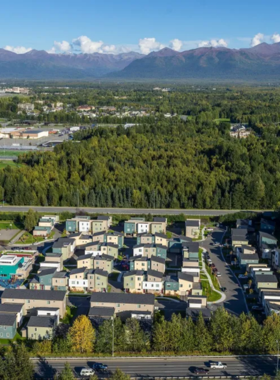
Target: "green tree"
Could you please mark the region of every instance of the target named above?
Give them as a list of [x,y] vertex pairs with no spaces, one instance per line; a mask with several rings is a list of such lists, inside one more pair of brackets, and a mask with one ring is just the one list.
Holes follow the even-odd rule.
[[138,320],[134,318],[130,318],[126,320],[126,321],[124,329],[125,329],[125,342],[126,350],[129,351],[140,352],[145,349],[148,349],[150,344],[149,339],[149,337],[141,328]]
[[263,327],[263,338],[264,346],[266,350],[266,352],[270,353],[274,353],[278,351],[278,346],[277,342],[278,340],[280,346],[280,315],[273,313],[272,315],[268,316],[264,322]]
[[28,231],[30,232],[36,225],[38,221],[38,216],[36,212],[35,213],[33,209],[30,209],[27,213],[24,220],[24,228]]
[[234,342],[234,335],[232,329],[233,324],[234,326],[233,318],[223,307],[219,307],[213,314],[210,323],[210,332],[212,336],[213,346],[214,349],[219,352],[229,351],[233,346]]
[[64,367],[60,374],[54,379],[59,380],[74,380],[76,379],[72,370],[69,364],[70,363],[65,363]]
[[196,350],[201,353],[208,353],[210,350],[212,346],[212,342],[211,335],[208,330],[205,324],[205,322],[202,313],[201,314],[200,312],[195,325],[194,333],[196,345],[195,346]]
[[26,347],[22,344],[20,345],[14,345],[9,353],[5,357],[5,371],[7,379],[28,380],[33,379],[34,371],[33,364],[30,359]]
[[113,380],[130,380],[130,376],[124,373],[124,372],[117,368],[113,374],[111,378]]

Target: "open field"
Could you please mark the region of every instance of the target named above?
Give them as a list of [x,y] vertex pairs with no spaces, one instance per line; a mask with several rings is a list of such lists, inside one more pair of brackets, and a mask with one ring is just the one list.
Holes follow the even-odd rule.
[[25,153],[28,153],[28,151],[24,150],[11,150],[3,149],[3,147],[1,147],[0,150],[0,156],[18,156]]
[[0,161],[0,169],[2,169],[8,166],[15,167],[19,167],[23,165],[17,163],[17,162],[10,160],[2,160],[4,161]]

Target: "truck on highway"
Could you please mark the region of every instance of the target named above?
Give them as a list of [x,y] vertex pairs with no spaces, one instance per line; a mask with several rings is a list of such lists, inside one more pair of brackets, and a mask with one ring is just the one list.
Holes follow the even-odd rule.
[[227,365],[225,363],[219,362],[211,362],[210,364],[210,368],[213,369],[223,369],[227,368]]

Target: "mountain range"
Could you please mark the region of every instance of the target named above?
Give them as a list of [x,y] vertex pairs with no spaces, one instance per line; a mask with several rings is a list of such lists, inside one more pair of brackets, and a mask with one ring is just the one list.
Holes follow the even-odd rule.
[[97,53],[89,54],[50,54],[45,51],[32,50],[24,54],[17,54],[0,48],[0,79],[37,79],[45,80],[68,79],[77,80],[95,78],[121,79],[125,80],[142,79],[177,79],[236,80],[280,80],[280,43],[271,44],[263,43],[254,47],[245,49],[232,49],[220,47],[206,47],[180,52],[167,48],[145,55],[134,52],[123,53],[114,55]]

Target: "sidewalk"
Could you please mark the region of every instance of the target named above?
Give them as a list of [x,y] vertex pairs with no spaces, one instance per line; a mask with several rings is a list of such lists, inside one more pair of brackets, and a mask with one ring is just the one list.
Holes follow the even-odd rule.
[[202,259],[202,270],[203,272],[206,276],[209,282],[211,289],[221,295],[221,298],[219,300],[211,302],[208,303],[211,304],[216,304],[224,302],[226,300],[226,296],[224,292],[218,291],[214,286],[211,277],[207,271],[205,266],[205,262],[203,258]]

